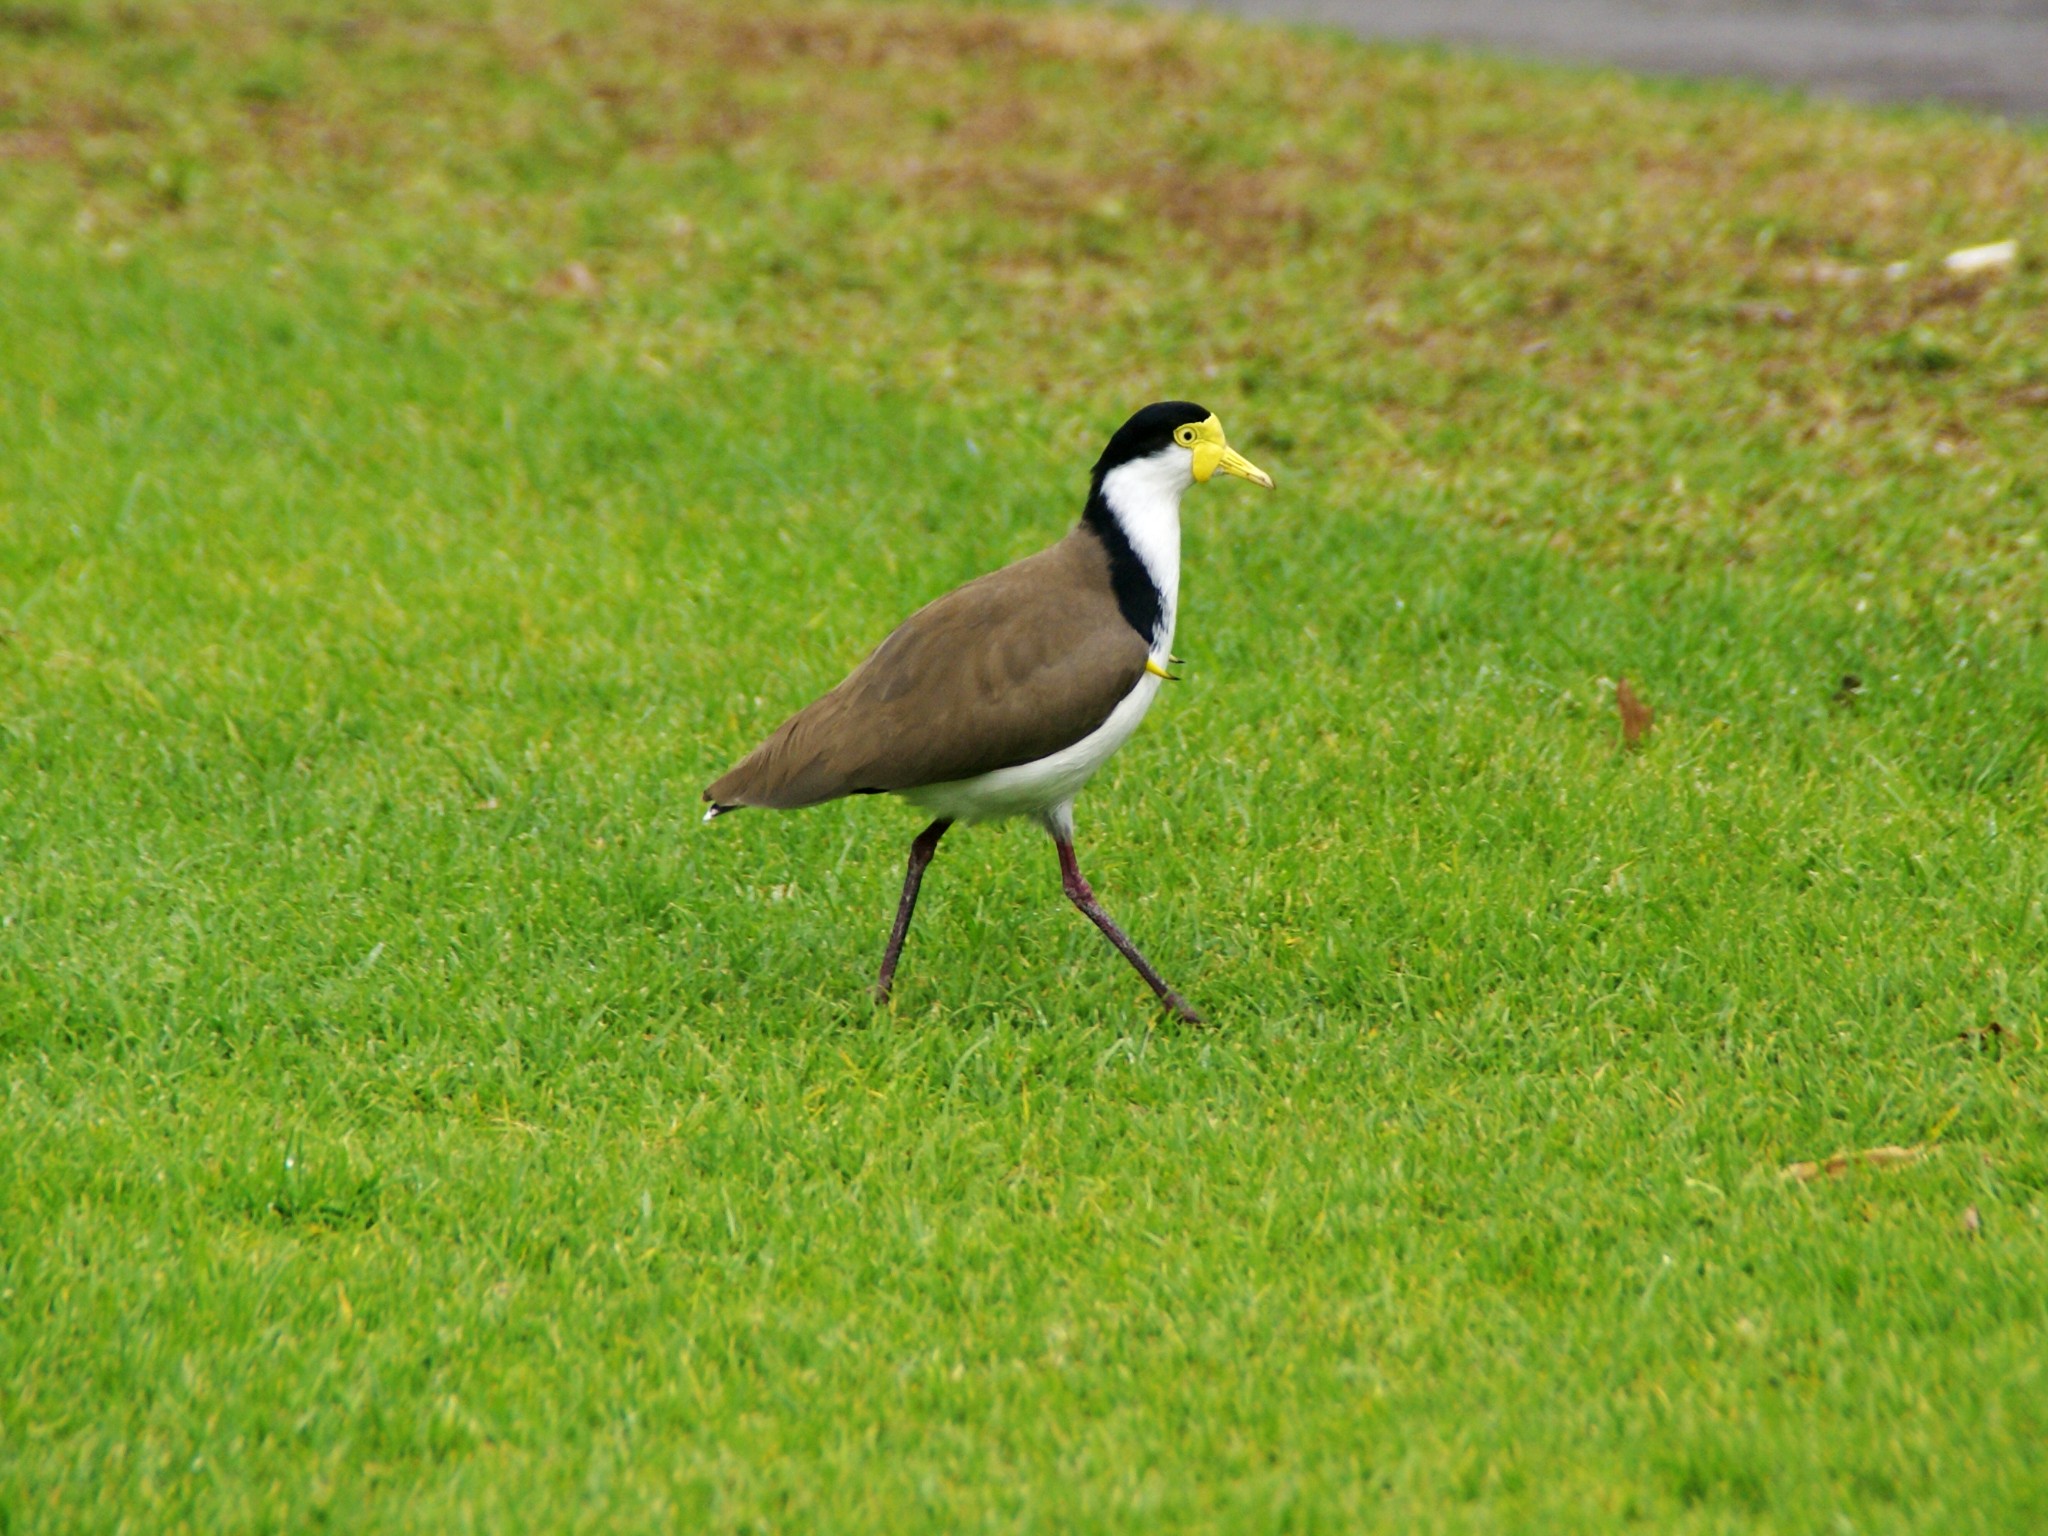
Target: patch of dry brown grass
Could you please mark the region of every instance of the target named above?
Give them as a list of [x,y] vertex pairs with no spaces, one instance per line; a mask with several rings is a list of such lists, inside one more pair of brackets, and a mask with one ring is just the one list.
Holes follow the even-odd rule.
[[[630,3],[574,9],[445,7],[377,18],[204,4],[74,12],[0,29],[0,175],[11,184],[11,238],[157,251],[226,270],[260,243],[277,268],[344,270],[398,314],[485,317],[571,296],[586,310],[592,356],[672,369],[741,349],[798,356],[877,380],[985,394],[1038,391],[1078,422],[1139,395],[1200,392],[1251,407],[1281,448],[1349,476],[1411,476],[1441,489],[1447,513],[1604,558],[1757,560],[1826,539],[1849,567],[1896,552],[1897,502],[1944,507],[1928,559],[1999,592],[2039,585],[2037,557],[2011,551],[2007,522],[2042,511],[2047,350],[2048,150],[2043,138],[1956,116],[1867,112],[1331,44],[1206,20],[917,4]],[[2011,236],[2027,255],[2015,273],[1963,281],[1940,271],[1947,248]],[[1687,496],[1634,495],[1677,454],[1693,463]]]

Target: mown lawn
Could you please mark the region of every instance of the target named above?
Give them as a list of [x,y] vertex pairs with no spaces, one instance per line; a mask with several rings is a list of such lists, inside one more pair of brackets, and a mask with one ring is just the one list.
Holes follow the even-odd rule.
[[[5,3],[0,28],[0,1531],[496,1530],[2017,1532],[2048,1527],[2048,623],[2048,136],[1938,113],[1877,113],[1128,14],[919,4],[230,4]],[[1200,398],[1281,488],[1206,487],[1189,498],[1181,683],[1081,804],[1084,859],[1108,905],[1217,1026],[1174,1028],[1061,894],[1041,833],[981,828],[948,840],[888,1011],[865,998],[915,814],[881,800],[698,826],[700,786],[926,597],[1062,532],[1101,438],[1138,403]],[[1895,1144],[1917,1159],[1801,1181],[1788,1163]],[[1624,675],[1658,713],[1646,742],[1622,749],[1613,686]],[[1960,279],[1943,253],[2009,237],[2017,267]]]

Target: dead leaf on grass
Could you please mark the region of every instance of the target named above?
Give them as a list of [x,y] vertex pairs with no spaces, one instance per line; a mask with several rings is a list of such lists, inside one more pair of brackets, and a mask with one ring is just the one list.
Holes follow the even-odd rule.
[[2000,1051],[2006,1031],[1998,1021],[1992,1021],[1982,1028],[1966,1029],[1958,1033],[1956,1039],[1959,1043],[1974,1046],[1980,1050]]
[[1872,1148],[1850,1153],[1839,1153],[1823,1161],[1803,1161],[1792,1163],[1782,1170],[1781,1177],[1787,1180],[1806,1182],[1822,1177],[1836,1178],[1859,1166],[1883,1169],[1916,1162],[1928,1156],[1933,1149],[1924,1143],[1908,1147],[1893,1145]]
[[1976,1207],[1972,1205],[1965,1209],[1959,1219],[1959,1223],[1966,1236],[1974,1238],[1981,1234],[1981,1218]]
[[538,291],[550,297],[565,298],[594,298],[602,292],[602,284],[585,263],[572,260],[556,271],[540,279],[536,285]]
[[1638,747],[1647,737],[1654,723],[1655,715],[1653,710],[1639,699],[1625,676],[1616,683],[1616,703],[1621,717],[1624,746],[1630,748]]

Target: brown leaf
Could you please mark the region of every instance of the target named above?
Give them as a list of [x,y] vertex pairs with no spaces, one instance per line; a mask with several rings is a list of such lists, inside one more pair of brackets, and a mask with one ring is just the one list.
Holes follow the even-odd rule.
[[1621,717],[1624,746],[1631,748],[1638,747],[1650,733],[1655,717],[1654,711],[1639,699],[1625,676],[1616,683],[1616,702]]
[[1973,1238],[1980,1235],[1982,1224],[1980,1215],[1976,1207],[1973,1205],[1966,1208],[1959,1219],[1959,1223],[1965,1235]]
[[1919,1161],[1933,1150],[1927,1145],[1920,1144],[1909,1147],[1888,1145],[1850,1153],[1839,1153],[1823,1161],[1801,1161],[1789,1165],[1780,1173],[1783,1179],[1805,1182],[1824,1176],[1835,1179],[1857,1166],[1877,1168],[1895,1167]]
[[572,260],[556,271],[540,279],[536,286],[541,293],[557,298],[594,298],[601,292],[601,283],[586,264],[580,261]]
[[1917,1161],[1927,1154],[1928,1148],[1923,1145],[1908,1147],[1892,1145],[1864,1150],[1859,1156],[1870,1166],[1879,1167],[1894,1166]]
[[1984,1050],[2000,1051],[2005,1033],[2003,1026],[1996,1021],[1991,1021],[1983,1028],[1962,1030],[1956,1037],[1958,1042]]

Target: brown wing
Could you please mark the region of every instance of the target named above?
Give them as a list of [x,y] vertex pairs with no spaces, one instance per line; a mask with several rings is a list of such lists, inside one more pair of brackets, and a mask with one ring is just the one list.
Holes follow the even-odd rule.
[[716,806],[800,807],[854,793],[901,790],[957,780],[1042,758],[1080,740],[1100,725],[1143,676],[1149,648],[1118,610],[1110,580],[1108,556],[1097,535],[1083,526],[1056,546],[957,589],[920,610],[896,630],[840,685],[785,722],[760,747],[703,792]]

